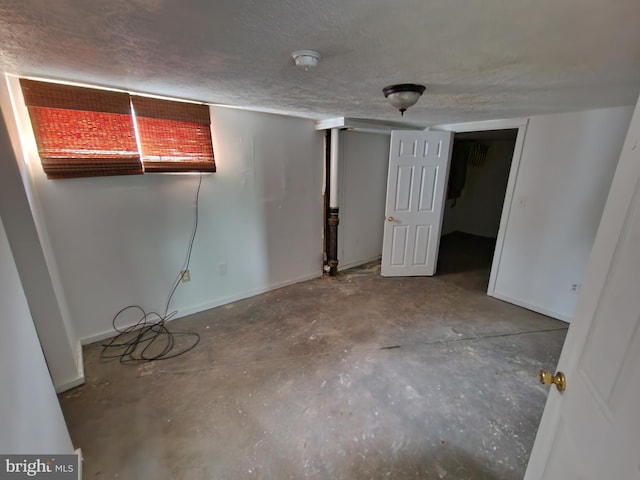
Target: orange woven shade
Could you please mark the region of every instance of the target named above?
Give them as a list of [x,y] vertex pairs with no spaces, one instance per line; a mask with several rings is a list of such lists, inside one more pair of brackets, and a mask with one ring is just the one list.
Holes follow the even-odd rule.
[[187,103],[136,96],[131,96],[135,113],[143,164],[146,172],[178,172],[201,171],[215,172],[216,168],[211,137],[209,107],[205,105]]
[[130,110],[129,95],[125,93],[100,90],[21,79],[20,81],[26,104],[28,108],[43,168],[48,178],[62,178],[138,174],[143,173],[136,142],[133,122]]

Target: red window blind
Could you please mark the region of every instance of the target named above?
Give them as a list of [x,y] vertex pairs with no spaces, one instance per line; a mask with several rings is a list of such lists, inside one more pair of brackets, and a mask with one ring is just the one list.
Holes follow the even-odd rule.
[[26,104],[28,108],[43,168],[48,178],[62,178],[138,174],[143,172],[136,141],[128,93],[116,92],[21,79],[20,81]]
[[209,107],[207,105],[195,104],[137,96],[131,96],[134,109],[143,164],[146,172],[178,172],[201,171],[215,172],[216,168],[211,136]]

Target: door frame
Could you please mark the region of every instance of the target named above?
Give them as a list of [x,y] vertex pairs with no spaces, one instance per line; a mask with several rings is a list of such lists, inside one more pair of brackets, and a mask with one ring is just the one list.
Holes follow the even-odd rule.
[[[430,128],[432,130],[441,130],[459,133],[494,130],[517,129],[517,133],[501,215],[499,228],[492,262],[489,282],[486,295],[501,299],[499,294],[496,294],[495,287],[499,272],[507,227],[512,210],[514,195],[528,123],[528,117],[510,119],[483,121],[441,125]],[[511,299],[507,299],[510,303],[514,303]],[[528,306],[520,305],[529,308]]]

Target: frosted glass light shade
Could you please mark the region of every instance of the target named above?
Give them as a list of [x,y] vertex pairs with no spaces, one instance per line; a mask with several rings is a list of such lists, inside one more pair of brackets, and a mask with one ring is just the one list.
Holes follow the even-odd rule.
[[402,116],[406,110],[415,104],[423,93],[425,89],[424,85],[410,84],[399,84],[390,86],[384,88],[383,92],[393,107],[397,108],[401,112]]

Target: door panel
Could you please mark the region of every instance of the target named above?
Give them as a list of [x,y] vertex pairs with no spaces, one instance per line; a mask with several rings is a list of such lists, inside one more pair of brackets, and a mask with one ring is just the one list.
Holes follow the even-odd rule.
[[404,166],[399,166],[397,172],[396,193],[396,197],[394,210],[397,212],[406,212],[410,211],[411,207],[413,179],[414,167],[406,165]]
[[393,228],[392,243],[393,241],[391,264],[395,266],[403,266],[406,262],[405,257],[406,255],[408,239],[408,226],[394,226]]
[[437,167],[429,167],[423,166],[422,169],[420,195],[419,193],[420,202],[418,207],[418,211],[429,212],[433,212],[435,203],[436,181],[439,168]]
[[385,223],[381,273],[385,276],[433,275],[435,273],[448,171],[452,142],[452,132],[393,131],[391,140]]
[[428,252],[429,240],[431,237],[431,226],[418,225],[416,228],[416,233],[414,253],[413,265],[420,266],[426,266],[428,257]]
[[[631,347],[636,343],[638,331],[638,323],[634,317],[640,310],[640,279],[635,272],[640,272],[640,252],[636,250],[640,243],[640,217],[637,207],[631,209],[625,222],[622,243],[614,256],[614,264],[609,274],[610,280],[615,278],[615,282],[609,281],[605,286],[586,343],[578,371],[593,385],[594,391],[606,406],[621,376],[614,374],[620,372],[627,361],[639,360]],[[616,321],[616,328],[611,328],[611,320],[608,316],[609,312],[615,312],[615,316],[624,321]],[[638,206],[638,185],[636,185],[632,206]],[[636,240],[628,235],[638,235]],[[619,260],[621,256],[625,259],[621,264]]]

